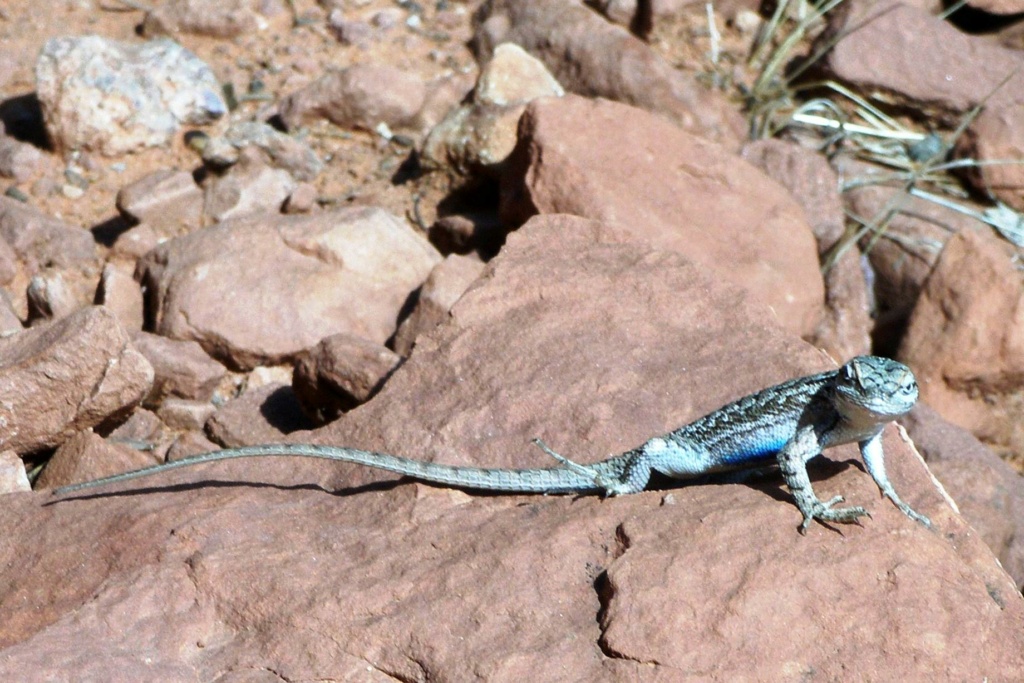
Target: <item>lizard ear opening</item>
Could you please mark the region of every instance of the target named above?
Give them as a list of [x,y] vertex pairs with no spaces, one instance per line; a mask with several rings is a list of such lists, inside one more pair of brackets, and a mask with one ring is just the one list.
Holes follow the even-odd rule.
[[852,359],[841,368],[842,376],[843,380],[850,381],[856,379],[859,384],[861,380],[860,371],[856,359]]

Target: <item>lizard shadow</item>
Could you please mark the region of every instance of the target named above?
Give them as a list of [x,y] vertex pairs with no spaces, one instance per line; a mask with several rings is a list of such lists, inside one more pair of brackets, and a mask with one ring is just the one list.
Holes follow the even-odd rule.
[[44,507],[67,502],[85,500],[139,496],[160,493],[174,493],[203,488],[232,488],[243,487],[261,489],[276,489],[286,491],[317,491],[338,496],[347,496],[376,491],[386,491],[404,483],[403,479],[376,482],[334,490],[315,484],[282,484],[237,480],[223,480],[211,479],[188,482],[160,485],[151,485],[114,491],[104,491],[75,494],[42,503]]
[[[140,496],[149,494],[182,492],[202,488],[236,488],[275,489],[285,491],[318,491],[339,497],[347,497],[372,492],[387,491],[412,482],[435,486],[458,489],[483,498],[509,496],[510,492],[475,489],[471,487],[447,486],[417,479],[413,477],[401,477],[333,489],[316,484],[284,484],[243,480],[208,479],[170,484],[156,484],[120,490],[81,493],[44,502],[43,507],[71,501]],[[653,471],[647,491],[667,491],[683,489],[693,486],[721,486],[741,484],[762,492],[780,502],[792,502],[792,497],[781,480],[778,466],[767,465],[761,468],[711,474],[687,480],[679,480]],[[814,483],[828,479],[852,467],[864,468],[856,458],[838,461],[823,457],[813,458],[809,473]],[[557,497],[572,496],[573,500],[599,495],[599,491],[569,493],[541,493],[535,495]],[[510,495],[532,495],[514,492]]]
[[[744,485],[764,493],[778,501],[792,503],[793,497],[786,487],[779,469],[777,465],[770,463],[762,467],[708,474],[691,479],[683,480],[676,479],[654,472],[646,490],[664,491],[682,489],[692,486],[715,486]],[[861,462],[855,458],[836,460],[826,457],[819,456],[808,461],[808,474],[813,484],[817,484],[853,467],[866,472]]]

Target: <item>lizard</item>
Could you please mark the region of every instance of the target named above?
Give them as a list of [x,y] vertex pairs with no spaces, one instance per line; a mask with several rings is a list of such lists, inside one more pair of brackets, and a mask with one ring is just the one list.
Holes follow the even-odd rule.
[[256,456],[297,456],[329,459],[359,464],[442,485],[473,490],[542,494],[599,492],[612,497],[644,491],[653,471],[683,481],[721,472],[777,466],[803,517],[799,532],[804,534],[814,519],[824,523],[854,523],[870,513],[862,506],[834,507],[845,499],[840,495],[822,502],[813,491],[805,463],[831,447],[856,441],[867,470],[883,494],[908,517],[930,528],[932,522],[900,499],[886,473],[881,437],[885,425],[907,413],[918,400],[918,388],[911,368],[896,361],[876,356],[857,356],[835,370],[793,379],[741,398],[671,432],[650,439],[635,448],[592,464],[581,464],[555,452],[539,439],[532,441],[560,464],[556,467],[528,469],[484,468],[446,465],[351,448],[305,444],[255,445],[210,452],[124,473],[62,487],[53,492],[60,495],[214,461]]

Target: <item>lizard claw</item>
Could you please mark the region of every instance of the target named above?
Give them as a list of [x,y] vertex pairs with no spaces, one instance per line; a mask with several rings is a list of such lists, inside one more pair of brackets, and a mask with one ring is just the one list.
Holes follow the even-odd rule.
[[860,517],[865,516],[870,518],[870,514],[865,508],[857,506],[842,508],[833,508],[835,504],[843,502],[844,498],[840,496],[836,496],[826,502],[815,501],[808,510],[803,511],[804,518],[800,528],[800,533],[805,535],[807,529],[815,518],[823,522],[846,523],[856,523]]
[[890,498],[900,511],[904,513],[909,518],[922,524],[927,528],[931,528],[932,524],[929,518],[917,512],[899,498],[894,491],[890,490],[885,492],[885,495]]

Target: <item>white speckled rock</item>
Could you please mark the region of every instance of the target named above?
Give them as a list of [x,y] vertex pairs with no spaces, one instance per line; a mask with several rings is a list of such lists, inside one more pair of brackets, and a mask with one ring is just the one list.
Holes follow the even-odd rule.
[[89,149],[112,155],[167,143],[183,124],[200,125],[213,121],[227,112],[218,81],[209,67],[191,52],[169,39],[159,39],[136,45],[107,40],[98,36],[53,38],[45,44],[36,63],[37,90],[49,135],[60,149]]

